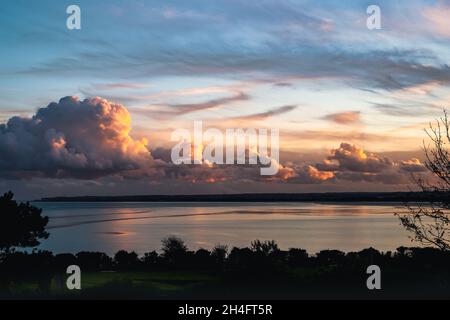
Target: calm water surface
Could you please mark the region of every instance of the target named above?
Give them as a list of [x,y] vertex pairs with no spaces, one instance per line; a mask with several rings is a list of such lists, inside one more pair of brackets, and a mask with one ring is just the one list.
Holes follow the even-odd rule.
[[161,249],[161,238],[171,235],[179,236],[186,242],[190,249],[210,248],[217,244],[226,244],[230,247],[235,246],[248,246],[253,239],[276,240],[281,248],[300,247],[313,253],[323,249],[357,250],[371,246],[381,250],[393,250],[402,245],[410,246],[411,242],[393,212],[405,211],[400,205],[390,204],[328,204],[306,203],[157,203],[124,202],[120,203],[34,203],[44,209],[44,214],[50,217],[49,227],[50,239],[43,241],[40,248],[60,252],[77,252],[82,250],[99,251],[112,254],[121,249],[133,250],[140,254],[148,251]]

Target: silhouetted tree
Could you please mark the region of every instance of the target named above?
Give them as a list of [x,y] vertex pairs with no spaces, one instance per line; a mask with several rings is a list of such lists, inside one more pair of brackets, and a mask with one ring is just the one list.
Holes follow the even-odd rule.
[[159,262],[159,256],[157,252],[156,251],[153,251],[145,253],[142,259],[143,262],[145,267],[151,269],[157,266]]
[[77,259],[75,255],[67,253],[68,254],[57,254],[55,257],[55,265],[56,269],[63,273],[65,273],[66,269],[68,266],[77,264]]
[[404,227],[413,234],[412,239],[417,241],[426,245],[432,245],[442,250],[450,250],[450,219],[449,215],[450,203],[450,122],[446,111],[444,111],[444,116],[436,121],[435,125],[431,124],[426,132],[432,143],[424,144],[423,148],[426,157],[425,166],[433,175],[434,181],[430,182],[421,178],[416,179],[418,186],[425,192],[430,194],[431,200],[425,205],[420,203],[416,204],[406,204],[409,213],[396,213]]
[[337,250],[323,250],[319,252],[318,252],[316,256],[316,262],[321,265],[323,266],[332,265],[341,265],[345,258],[345,253],[341,251]]
[[229,265],[231,269],[238,270],[242,270],[249,269],[252,263],[252,257],[254,256],[254,252],[248,248],[243,248],[233,247],[228,257],[228,265]]
[[34,251],[31,253],[17,251],[15,252],[10,252],[2,259],[0,267],[0,283],[3,282],[7,284],[12,281],[16,283],[31,281],[37,281],[39,290],[46,292],[49,290],[51,282],[55,269],[54,257],[52,253],[48,251]]
[[135,269],[139,267],[139,261],[137,253],[133,252],[128,252],[124,250],[120,250],[115,254],[114,258],[114,262],[116,266],[117,269],[122,270],[131,270]]
[[254,251],[258,253],[262,253],[263,255],[268,256],[280,250],[277,244],[274,240],[261,242],[260,240],[255,240],[251,242],[251,249]]
[[214,264],[214,259],[209,251],[205,249],[200,249],[195,252],[194,259],[194,268],[199,269],[206,269],[211,268]]
[[18,247],[35,247],[40,244],[39,239],[47,239],[49,234],[46,230],[48,219],[48,217],[42,217],[42,209],[36,208],[28,203],[18,203],[13,199],[14,195],[10,190],[9,192],[0,197],[0,252],[8,252],[12,249]]
[[104,253],[98,252],[80,252],[76,254],[77,259],[77,263],[82,270],[90,271],[94,271],[105,270],[112,268],[112,260],[109,256]]
[[[32,260],[27,266],[32,266],[33,271],[31,273],[38,278],[38,287],[41,291],[45,292],[49,291],[51,286],[51,282],[55,272],[54,263],[54,257],[51,251],[38,251],[31,254]],[[30,270],[27,271],[30,272]]]
[[306,265],[308,261],[308,255],[307,251],[303,249],[291,248],[288,252],[288,261],[291,266],[293,266],[297,267]]
[[358,252],[359,257],[369,263],[376,263],[381,257],[382,256],[380,252],[377,250],[371,247],[362,250]]
[[227,257],[228,251],[228,246],[218,244],[220,245],[216,245],[212,250],[211,255],[213,258],[216,264],[219,268],[220,269],[222,269],[225,263]]
[[183,240],[179,238],[174,236],[170,236],[162,240],[162,255],[166,263],[170,265],[185,264],[188,250]]

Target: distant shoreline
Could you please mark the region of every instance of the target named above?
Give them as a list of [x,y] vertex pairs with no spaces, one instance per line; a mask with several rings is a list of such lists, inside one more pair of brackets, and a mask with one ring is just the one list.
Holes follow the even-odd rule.
[[262,193],[240,194],[223,194],[181,195],[143,195],[121,196],[86,196],[64,197],[46,197],[33,202],[324,202],[328,203],[333,202],[347,202],[351,203],[356,202],[422,202],[443,200],[449,197],[450,194],[445,194],[418,192],[346,192],[342,193]]

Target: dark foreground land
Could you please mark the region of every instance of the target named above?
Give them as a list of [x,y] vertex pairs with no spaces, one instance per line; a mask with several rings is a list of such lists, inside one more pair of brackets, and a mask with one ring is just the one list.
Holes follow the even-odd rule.
[[[0,298],[5,299],[207,299],[315,299],[319,298],[396,299],[412,298],[433,299],[450,299],[450,253],[431,248],[399,248],[394,252],[382,253],[372,248],[346,253],[335,250],[324,250],[312,256],[302,249],[279,250],[275,242],[255,242],[248,248],[234,248],[228,252],[227,247],[219,246],[210,251],[202,249],[195,252],[187,250],[182,241],[172,238],[164,242],[162,253],[150,252],[140,257],[134,252],[119,251],[113,258],[99,252],[81,252],[77,254],[54,254],[44,251],[28,253],[17,252],[2,255],[0,262]],[[68,290],[66,286],[66,268],[70,265],[78,265],[81,269],[81,290]],[[367,290],[366,279],[371,275],[366,273],[367,267],[374,264],[381,268],[381,290]]]
[[193,195],[144,195],[122,196],[90,196],[68,197],[61,197],[43,198],[36,201],[49,202],[409,202],[436,201],[448,199],[450,197],[450,193],[440,192],[345,192],[343,193],[260,193],[238,194],[215,194]]

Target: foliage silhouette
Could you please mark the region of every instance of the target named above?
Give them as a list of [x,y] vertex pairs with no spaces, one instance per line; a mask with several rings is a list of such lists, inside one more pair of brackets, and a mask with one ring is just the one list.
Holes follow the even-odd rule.
[[169,236],[169,237],[162,239],[162,256],[165,263],[169,266],[186,265],[188,258],[188,251],[184,241],[177,237],[173,236]]
[[[150,287],[146,289],[132,283],[137,271],[141,278],[145,278],[144,274],[155,274],[158,279],[167,274],[169,287],[175,286],[181,288],[183,283],[187,283],[186,291],[171,290],[172,297],[209,297],[216,294],[220,297],[226,292],[233,292],[233,297],[278,297],[282,295],[289,297],[321,297],[325,294],[341,296],[346,293],[368,294],[365,285],[367,265],[378,264],[383,272],[383,294],[404,297],[414,293],[439,297],[450,297],[450,275],[447,268],[450,263],[450,252],[432,248],[412,248],[400,247],[394,252],[380,252],[372,247],[356,252],[345,253],[338,250],[323,250],[311,256],[304,249],[292,248],[286,251],[280,249],[274,241],[253,241],[250,247],[244,248],[233,247],[228,255],[226,246],[216,246],[212,250],[200,249],[195,252],[189,250],[181,239],[170,237],[163,240],[161,253],[154,251],[138,256],[135,252],[119,251],[112,258],[104,253],[96,252],[81,252],[77,254],[53,254],[47,251],[34,251],[30,253],[17,251],[6,252],[0,262],[0,295],[6,295],[9,288],[19,284],[32,282],[38,285],[37,294],[49,294],[52,282],[62,281],[68,265],[75,264],[80,266],[83,274],[90,273],[98,274],[102,271],[114,271],[105,274],[130,274],[130,278],[116,277],[113,283],[106,283],[104,287],[81,292],[87,296],[106,297],[123,294],[142,297],[168,297],[158,284],[161,280],[149,280]],[[198,276],[207,275],[215,280],[202,286],[198,285],[199,280],[183,280],[180,275],[187,272]]]
[[140,266],[140,262],[141,262],[138,258],[137,252],[136,254],[133,250],[133,252],[128,252],[124,250],[121,250],[116,253],[114,257],[114,261],[115,267],[119,270],[135,270],[139,268]]
[[13,199],[14,194],[10,191],[0,197],[0,217],[1,221],[0,226],[0,252],[7,252],[15,248],[35,247],[40,244],[39,240],[48,238],[49,234],[46,230],[46,226],[48,222],[48,217],[41,216],[42,210],[27,203],[18,203]]

